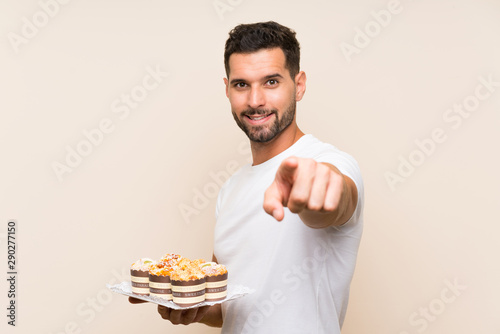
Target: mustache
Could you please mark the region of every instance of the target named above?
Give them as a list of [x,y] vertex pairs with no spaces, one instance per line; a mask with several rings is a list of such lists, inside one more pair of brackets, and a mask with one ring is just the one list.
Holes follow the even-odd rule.
[[275,113],[276,115],[277,111],[276,109],[256,109],[250,108],[241,112],[241,116],[245,116],[264,115],[268,115],[274,113]]

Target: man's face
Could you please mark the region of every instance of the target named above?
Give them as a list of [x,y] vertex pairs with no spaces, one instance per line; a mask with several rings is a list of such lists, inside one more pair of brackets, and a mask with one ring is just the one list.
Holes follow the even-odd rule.
[[230,102],[233,116],[237,124],[247,135],[252,142],[268,142],[285,130],[295,120],[296,100],[296,90],[295,83],[291,78],[289,70],[285,68],[285,55],[280,48],[258,50],[254,53],[245,54],[239,53],[232,54],[229,59],[229,65],[230,71],[228,79],[224,79],[226,86],[226,93]]

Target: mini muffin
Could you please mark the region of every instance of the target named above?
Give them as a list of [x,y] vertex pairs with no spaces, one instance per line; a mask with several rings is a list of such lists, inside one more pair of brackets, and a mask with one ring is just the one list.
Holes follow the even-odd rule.
[[171,272],[171,283],[173,299],[173,302],[180,306],[186,307],[195,305],[205,300],[205,275],[199,267],[200,261],[198,260],[192,261],[184,259],[179,262],[178,267]]
[[149,258],[143,258],[131,264],[131,280],[132,292],[139,295],[149,295],[149,270],[151,266],[156,264],[156,262]]
[[161,258],[158,263],[150,268],[149,275],[149,288],[151,296],[157,297],[168,300],[172,300],[172,295],[170,275],[171,271],[175,268],[182,257],[177,254],[167,254]]
[[205,299],[207,301],[219,301],[225,299],[227,295],[227,285],[228,273],[227,269],[224,265],[218,264],[214,262],[209,262],[199,266],[205,275],[206,282]]
[[149,273],[149,290],[150,296],[156,297],[168,300],[172,300],[172,293],[171,288],[170,273],[172,269],[169,265],[168,267],[164,262],[160,262],[150,268]]

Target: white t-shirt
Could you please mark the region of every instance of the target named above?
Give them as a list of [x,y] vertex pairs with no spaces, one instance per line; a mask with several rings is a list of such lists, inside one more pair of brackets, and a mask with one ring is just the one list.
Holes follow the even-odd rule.
[[[215,229],[214,252],[218,262],[226,265],[229,273],[229,284],[242,285],[255,289],[254,293],[222,304],[223,320],[222,333],[334,333],[339,334],[345,316],[348,300],[350,283],[353,275],[362,230],[363,186],[360,170],[355,160],[349,155],[328,144],[322,143],[311,135],[304,135],[291,147],[266,162],[255,166],[245,165],[226,182],[219,193],[216,210],[217,221]],[[264,193],[274,180],[276,171],[283,159],[293,155],[330,163],[355,182],[358,192],[358,201],[356,211],[348,222],[339,227],[329,227],[322,229],[313,229],[306,226],[297,215],[285,208],[285,218],[280,223],[263,210]]]

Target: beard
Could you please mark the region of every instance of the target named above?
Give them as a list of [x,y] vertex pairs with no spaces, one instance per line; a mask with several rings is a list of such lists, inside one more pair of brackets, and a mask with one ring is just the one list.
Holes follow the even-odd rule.
[[256,126],[250,126],[242,121],[238,117],[234,111],[232,111],[233,116],[237,124],[250,140],[254,142],[265,143],[270,141],[276,137],[286,129],[293,121],[295,117],[296,107],[296,102],[294,97],[291,102],[283,114],[281,118],[279,118],[277,109],[257,109],[249,108],[240,113],[241,118],[249,116],[266,115],[275,114],[275,119],[272,124],[268,124]]

